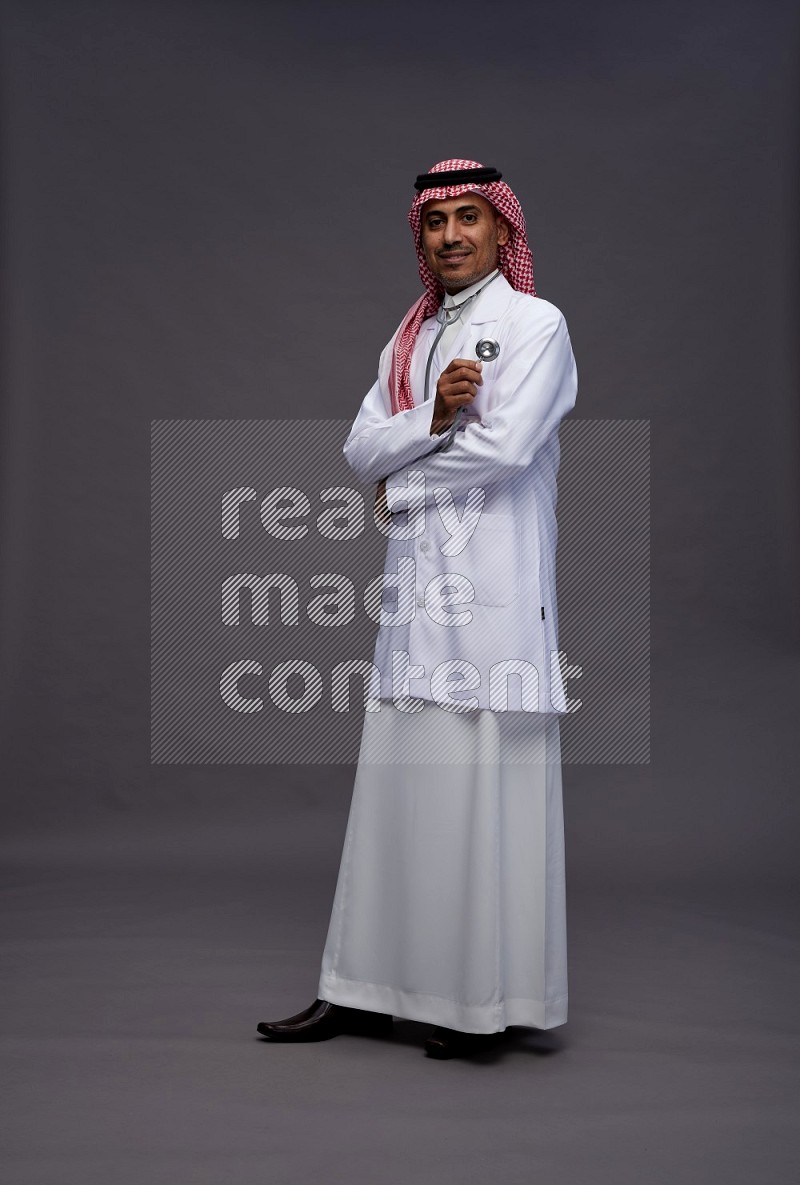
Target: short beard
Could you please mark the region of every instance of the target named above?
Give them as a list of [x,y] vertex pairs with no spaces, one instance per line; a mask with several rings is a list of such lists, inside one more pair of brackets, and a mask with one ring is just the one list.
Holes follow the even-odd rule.
[[470,286],[491,273],[499,267],[499,262],[496,258],[496,262],[485,271],[481,271],[477,270],[464,276],[459,278],[456,282],[458,286],[455,290],[448,287],[449,278],[442,275],[437,271],[433,271],[440,283],[448,293],[456,293]]
[[446,292],[452,294],[456,294],[466,288],[474,284],[496,269],[497,264],[485,272],[479,272],[477,271],[459,279],[457,288],[450,287],[445,279],[440,276],[439,279]]

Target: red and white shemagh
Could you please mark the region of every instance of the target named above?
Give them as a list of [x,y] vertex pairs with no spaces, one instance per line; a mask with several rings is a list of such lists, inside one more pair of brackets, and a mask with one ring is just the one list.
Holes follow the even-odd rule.
[[[508,185],[503,180],[474,185],[463,183],[428,188],[416,194],[408,215],[418,256],[420,277],[427,291],[408,311],[395,337],[389,380],[392,414],[415,407],[409,380],[412,351],[422,322],[437,312],[445,291],[429,267],[425,257],[420,235],[421,209],[427,201],[454,198],[466,193],[476,193],[484,197],[504,216],[510,227],[509,243],[498,247],[499,268],[514,289],[535,296],[532,253],[528,244],[526,225],[520,203]],[[472,168],[484,168],[477,161],[450,159],[438,163],[430,169],[430,173]]]

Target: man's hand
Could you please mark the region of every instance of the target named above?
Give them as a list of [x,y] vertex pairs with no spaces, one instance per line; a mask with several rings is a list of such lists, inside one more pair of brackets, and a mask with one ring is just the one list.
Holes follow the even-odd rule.
[[467,359],[454,359],[440,375],[437,385],[430,435],[437,435],[451,426],[459,407],[471,403],[477,394],[477,387],[482,383],[481,362]]

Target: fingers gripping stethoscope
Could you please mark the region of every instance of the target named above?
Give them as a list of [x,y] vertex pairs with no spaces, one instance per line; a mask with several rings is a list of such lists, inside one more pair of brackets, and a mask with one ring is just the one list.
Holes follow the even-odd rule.
[[[498,357],[500,350],[499,343],[492,339],[480,339],[476,345],[476,355],[483,362],[492,361]],[[447,451],[452,445],[465,408],[463,404],[456,411],[454,419],[444,443],[439,451]]]

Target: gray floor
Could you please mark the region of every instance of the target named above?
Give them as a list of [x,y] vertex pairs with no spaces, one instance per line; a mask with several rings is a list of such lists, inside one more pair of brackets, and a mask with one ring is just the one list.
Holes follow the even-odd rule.
[[[256,1037],[255,1022],[293,1013],[313,999],[343,836],[352,772],[334,770],[323,793],[314,789],[314,770],[157,770],[162,793],[83,819],[78,829],[47,821],[9,842],[3,893],[6,993],[3,1046],[8,1117],[4,1179],[17,1185],[114,1185],[342,1181],[635,1183],[790,1183],[798,1179],[798,932],[783,850],[793,842],[793,785],[784,771],[796,766],[798,740],[791,730],[791,662],[777,655],[770,667],[778,701],[757,721],[722,696],[653,730],[659,741],[650,767],[566,767],[571,1019],[551,1033],[509,1029],[492,1053],[461,1062],[434,1062],[422,1055],[423,1025],[399,1021],[393,1041],[352,1036],[300,1047],[267,1044]],[[662,695],[690,672],[676,663],[661,682]],[[707,788],[702,810],[689,806],[700,782]],[[761,858],[770,845],[775,856],[771,871]]]
[[797,939],[780,899],[688,899],[579,891],[571,898],[571,1015],[567,1025],[547,1033],[509,1029],[493,1054],[462,1062],[434,1063],[422,1055],[423,1025],[398,1021],[393,1041],[348,1036],[298,1048],[259,1041],[255,1021],[293,1013],[313,998],[326,910],[326,883],[316,880],[300,905],[301,875],[284,887],[264,876],[254,848],[240,861],[210,861],[210,842],[168,868],[151,859],[30,869],[8,881],[4,895],[6,924],[17,932],[7,945],[5,967],[14,984],[5,1012],[6,1108],[13,1120],[6,1142],[5,1180],[21,1184],[177,1182],[344,1181],[528,1181],[535,1175],[572,1182],[789,1182],[797,1179]]

